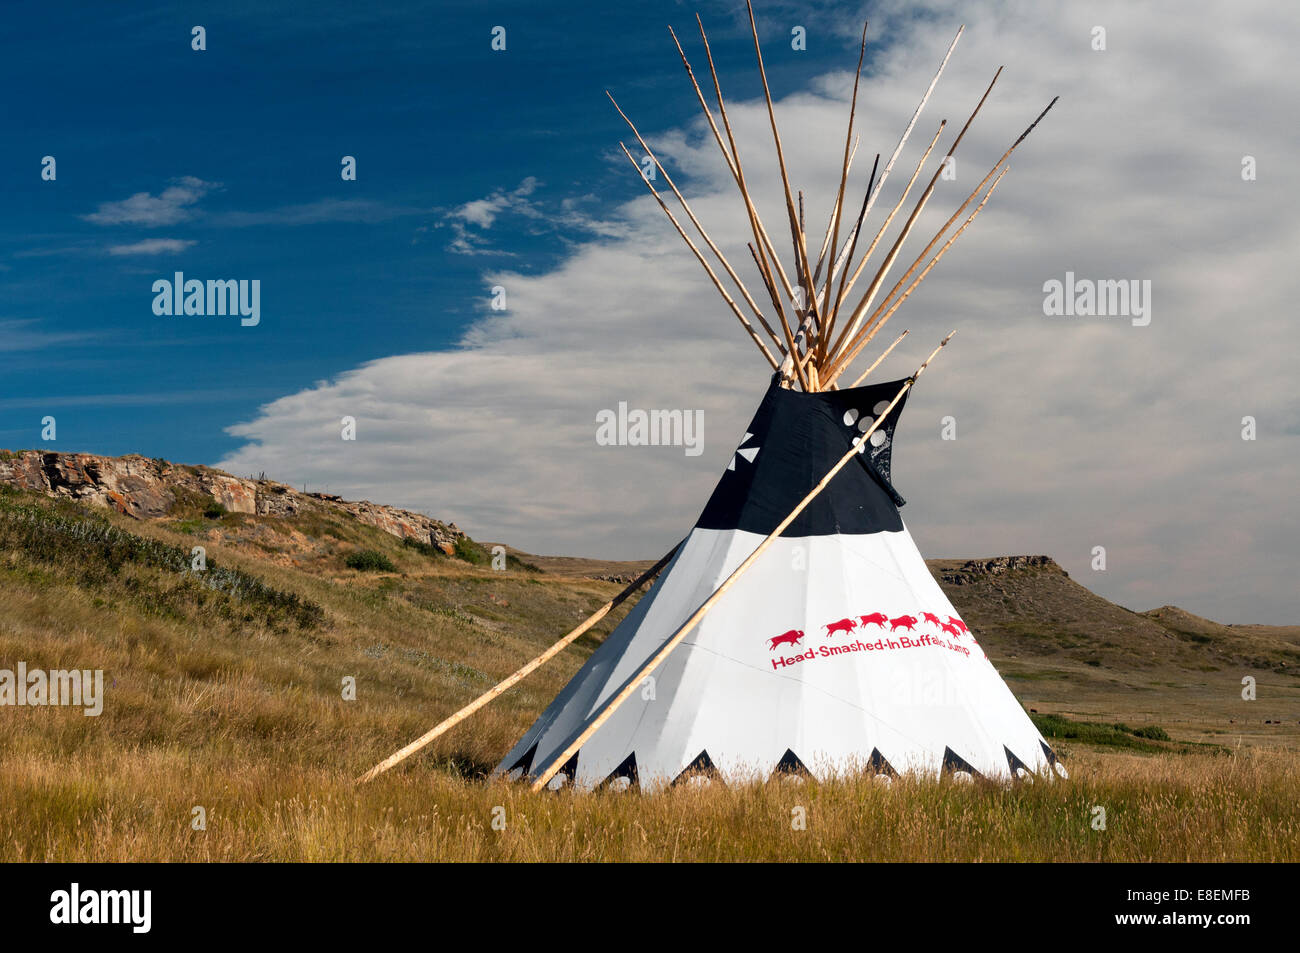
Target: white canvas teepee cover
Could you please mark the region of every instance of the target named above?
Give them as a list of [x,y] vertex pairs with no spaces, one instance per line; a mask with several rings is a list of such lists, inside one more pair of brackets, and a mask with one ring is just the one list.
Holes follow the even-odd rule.
[[[897,510],[902,501],[890,483],[890,451],[901,402],[863,450],[736,583],[635,694],[592,736],[557,776],[582,788],[631,782],[649,787],[701,771],[729,780],[764,778],[778,771],[807,772],[819,777],[864,769],[886,774],[960,772],[999,779],[1063,768],[929,573]],[[498,773],[534,775],[549,765],[838,460],[897,392],[902,382],[811,394],[780,388],[774,380],[703,513],[657,582],[561,692],[498,767]]]

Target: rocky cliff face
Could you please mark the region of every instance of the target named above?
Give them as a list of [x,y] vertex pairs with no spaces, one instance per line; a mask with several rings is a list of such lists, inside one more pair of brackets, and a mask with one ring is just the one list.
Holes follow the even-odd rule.
[[1016,555],[979,560],[968,560],[958,564],[953,561],[942,561],[938,568],[938,574],[942,581],[955,585],[964,585],[969,584],[982,577],[998,576],[1019,570],[1034,569],[1058,573],[1065,576],[1069,574],[1051,558],[1044,555]]
[[86,454],[34,451],[0,452],[0,484],[109,507],[139,520],[169,516],[178,504],[199,499],[221,505],[226,511],[268,517],[289,517],[323,509],[346,513],[354,518],[400,538],[413,538],[436,546],[450,554],[457,541],[467,536],[452,523],[444,523],[421,514],[365,501],[353,502],[331,494],[300,492],[289,486],[268,480],[241,479],[208,467],[173,464],[140,456],[108,457]]

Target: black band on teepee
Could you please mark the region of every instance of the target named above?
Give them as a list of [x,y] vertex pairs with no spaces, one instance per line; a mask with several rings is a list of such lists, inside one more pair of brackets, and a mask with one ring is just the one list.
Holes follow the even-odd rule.
[[[769,388],[723,476],[696,524],[700,529],[739,530],[764,535],[770,533],[815,486],[875,420],[875,414],[893,399],[902,384],[895,381],[865,387],[809,394],[780,387],[775,381]],[[904,527],[897,508],[905,502],[891,484],[891,453],[895,427],[905,399],[894,407],[853,464],[843,468],[828,487],[784,530],[785,538],[899,531]]]

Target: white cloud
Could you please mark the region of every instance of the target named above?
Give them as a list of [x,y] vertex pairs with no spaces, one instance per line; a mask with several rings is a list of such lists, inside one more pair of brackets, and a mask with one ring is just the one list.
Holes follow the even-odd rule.
[[156,239],[148,239],[128,244],[112,245],[107,248],[108,254],[116,256],[171,254],[178,253],[196,244],[195,240],[167,239],[160,238]]
[[[873,218],[879,224],[942,116],[958,129],[999,63],[1009,66],[958,154],[957,181],[942,182],[895,272],[896,277],[1006,146],[1056,92],[1063,100],[1019,152],[990,206],[895,317],[890,333],[910,326],[914,334],[873,378],[902,377],[951,326],[962,331],[918,387],[903,418],[894,474],[909,505],[903,513],[927,556],[971,556],[1013,552],[1051,552],[1084,584],[1137,609],[1168,601],[1229,621],[1294,621],[1295,487],[1300,481],[1293,361],[1299,342],[1292,315],[1300,281],[1291,259],[1300,237],[1300,201],[1285,170],[1297,133],[1273,117],[1289,114],[1298,65],[1287,51],[1300,11],[1246,3],[1230,17],[1205,4],[1172,19],[1163,10],[1114,2],[1088,6],[1018,3],[930,7],[920,20],[891,15],[893,46],[873,47],[859,112],[862,142],[849,192],[857,205],[875,150],[888,154],[960,21],[968,29]],[[229,431],[247,442],[219,465],[424,510],[534,551],[651,557],[685,533],[727,463],[766,383],[768,371],[630,169],[626,202],[609,208],[594,236],[549,273],[528,275],[498,269],[484,276],[485,313],[454,352],[394,355],[277,400]],[[794,186],[806,189],[814,244],[836,185],[855,42],[808,56],[804,91],[778,93],[778,117]],[[733,263],[751,275],[740,203],[703,125],[667,130],[645,115],[633,116],[689,191],[693,208]],[[1042,284],[1069,269],[1084,277],[1151,279],[1155,296],[1151,327],[1135,328],[1119,318],[1044,318]],[[595,413],[624,399],[633,407],[704,409],[706,452],[690,459],[678,448],[597,447]],[[784,204],[763,107],[736,97],[728,101],[748,176],[773,239],[780,240]],[[454,221],[482,231],[509,211],[537,208],[535,196],[513,189],[458,208]],[[509,312],[486,311],[487,286],[507,288]],[[1260,180],[1245,183],[1238,172],[1245,153],[1259,157]],[[358,418],[358,442],[339,441],[339,418]],[[1259,441],[1238,439],[1243,415],[1260,420]],[[1089,570],[1092,546],[1107,547],[1109,571]],[[1090,30],[1106,23],[1110,49],[1093,52]],[[957,417],[958,441],[938,440],[943,416]]]
[[565,243],[571,243],[574,232],[588,237],[626,237],[627,233],[618,222],[605,219],[586,211],[586,207],[599,207],[599,200],[595,195],[566,196],[555,202],[544,202],[539,198],[532,198],[542,184],[532,176],[526,178],[513,190],[500,189],[485,198],[470,201],[446,212],[434,228],[450,228],[452,237],[446,248],[455,253],[465,255],[488,255],[514,258],[516,253],[497,248],[489,240],[487,233],[503,215],[514,215],[528,220],[530,234],[554,233]]
[[172,184],[156,196],[146,192],[137,193],[121,201],[102,203],[96,212],[84,216],[85,220],[101,225],[135,224],[150,227],[170,225],[193,218],[195,214],[194,205],[208,193],[218,187],[218,183],[207,182],[195,177],[188,176],[173,180]]
[[488,197],[468,202],[448,213],[448,218],[457,219],[484,229],[490,229],[498,216],[508,210],[531,217],[540,217],[542,213],[527,199],[536,191],[539,183],[535,177],[528,176],[513,190],[496,190]]
[[447,246],[448,250],[461,255],[487,255],[515,257],[514,253],[504,251],[491,247],[486,237],[479,233],[472,231],[461,222],[453,221],[448,224],[452,231],[452,239]]

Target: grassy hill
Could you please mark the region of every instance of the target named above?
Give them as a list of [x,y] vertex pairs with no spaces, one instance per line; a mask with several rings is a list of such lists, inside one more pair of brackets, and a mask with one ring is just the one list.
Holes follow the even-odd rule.
[[[1171,606],[1139,614],[1109,602],[1075,582],[1055,562],[993,574],[970,568],[971,562],[932,560],[929,567],[1019,698],[1027,707],[1088,719],[1105,719],[1162,726],[1176,739],[1274,747],[1300,752],[1300,649],[1286,627],[1220,625]],[[1242,696],[1244,676],[1255,680],[1256,700],[1247,702]]]
[[[1285,630],[1222,626],[1167,609],[1139,615],[1106,603],[1049,563],[992,573],[972,564],[937,561],[931,567],[1012,687],[1056,735],[1074,773],[1070,784],[1009,788],[906,781],[904,793],[863,782],[676,791],[653,797],[530,795],[518,786],[483,782],[484,775],[621,617],[619,610],[548,666],[399,769],[360,789],[351,779],[533,656],[622,587],[592,575],[622,576],[637,566],[514,555],[506,572],[492,570],[483,547],[464,539],[451,555],[334,512],[270,518],[183,501],[161,519],[144,519],[0,486],[0,667],[104,669],[107,701],[99,718],[66,708],[0,708],[0,859],[754,859],[1148,859],[1299,858],[1296,644]],[[1113,804],[1111,833],[1100,839],[1088,824],[1092,804]],[[791,805],[810,808],[809,831],[790,831]],[[1259,702],[1240,700],[1242,673],[1258,678]],[[205,547],[206,571],[191,571],[195,546]],[[494,808],[504,809],[506,831],[493,829]],[[342,697],[348,679],[355,679],[355,701]]]

